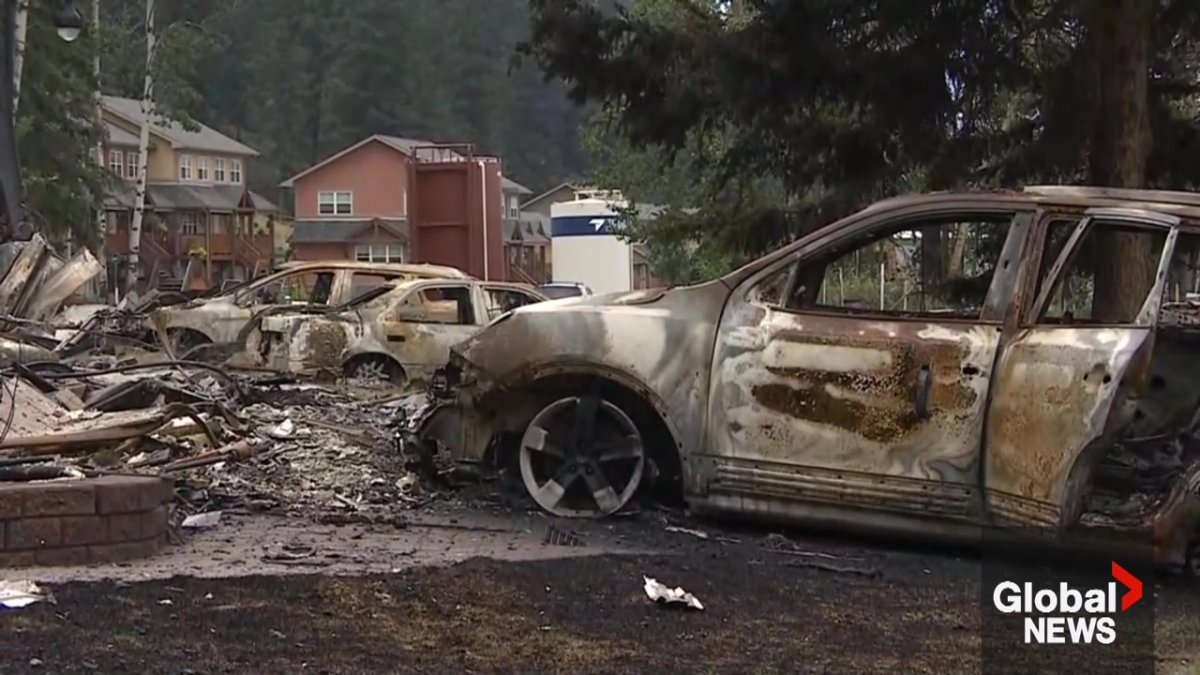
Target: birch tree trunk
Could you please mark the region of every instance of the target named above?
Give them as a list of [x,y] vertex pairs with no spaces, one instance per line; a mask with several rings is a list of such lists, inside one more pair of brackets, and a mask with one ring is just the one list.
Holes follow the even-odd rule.
[[138,170],[135,197],[135,207],[129,233],[129,255],[126,285],[126,295],[136,287],[140,269],[140,242],[144,220],[147,184],[147,170],[150,127],[153,108],[153,67],[156,45],[154,26],[154,0],[146,0],[145,30],[146,34],[146,56],[143,93],[141,108],[142,116],[139,141]]
[[[103,264],[105,272],[100,281],[100,290],[112,299],[113,291],[118,283],[118,279],[106,279],[110,268],[106,243],[106,224],[103,200],[97,206],[95,227],[99,242],[99,259]],[[93,57],[93,73],[97,88],[95,94],[95,111],[96,123],[99,128],[105,129],[103,113],[103,96],[101,76],[101,50],[97,45]],[[103,169],[106,163],[103,143],[107,136],[106,130],[96,142],[95,153],[97,163]],[[92,0],[92,28],[98,35],[100,28],[100,0]]]
[[18,0],[15,24],[15,41],[13,59],[13,112],[15,116],[19,103],[23,63],[28,25],[29,0]]

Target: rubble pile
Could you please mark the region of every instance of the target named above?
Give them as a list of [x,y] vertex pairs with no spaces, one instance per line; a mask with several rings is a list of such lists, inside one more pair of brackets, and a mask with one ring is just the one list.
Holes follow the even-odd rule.
[[[327,518],[331,512],[369,520],[422,503],[414,478],[405,471],[387,427],[394,412],[376,391],[360,390],[355,397],[345,391],[300,384],[276,375],[191,359],[191,354],[176,355],[167,336],[146,311],[156,299],[128,297],[119,306],[70,304],[66,302],[101,272],[101,266],[86,251],[66,262],[36,235],[32,241],[0,244],[0,390],[0,481],[74,480],[114,474],[152,474],[173,477],[176,485],[176,520],[227,509],[268,510]],[[215,522],[216,518],[191,518],[189,522]]]
[[[240,412],[257,432],[271,441],[271,447],[245,463],[212,466],[200,473],[211,482],[208,492],[214,508],[244,507],[251,510],[282,509],[292,513],[352,512],[368,517],[419,504],[414,478],[406,472],[386,428],[392,413],[388,407],[323,388],[301,385],[265,395],[273,401],[256,403],[242,408]],[[289,394],[299,391],[305,394],[306,401],[288,403]]]

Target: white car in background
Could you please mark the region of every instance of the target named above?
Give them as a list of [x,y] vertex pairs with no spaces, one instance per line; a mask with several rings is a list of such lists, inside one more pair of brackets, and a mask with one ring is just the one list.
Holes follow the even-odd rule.
[[593,292],[586,284],[575,282],[551,282],[538,286],[538,291],[547,297],[553,300],[574,297],[583,297],[592,296]]

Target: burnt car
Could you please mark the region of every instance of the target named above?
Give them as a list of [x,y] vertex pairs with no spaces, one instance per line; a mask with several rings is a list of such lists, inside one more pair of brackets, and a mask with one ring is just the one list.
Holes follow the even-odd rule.
[[472,336],[503,313],[548,299],[529,286],[514,283],[477,281],[472,279],[425,279],[390,282],[342,306],[329,311],[276,309],[265,311],[255,318],[243,339],[243,353],[255,365],[304,376],[334,375],[370,379],[387,379],[397,384],[428,379],[433,370],[446,362],[450,347]]
[[905,196],[876,203],[714,281],[690,287],[567,299],[518,309],[452,350],[434,400],[400,425],[406,453],[447,453],[460,467],[481,472],[513,466],[535,502],[559,516],[600,516],[621,510],[643,486],[682,498],[694,512],[751,515],[836,527],[978,540],[982,532],[1030,530],[1065,541],[1101,532],[1145,536],[1158,561],[1198,570],[1197,526],[1200,521],[1200,444],[1195,436],[1200,404],[1200,308],[1186,298],[1200,283],[1200,194],[1052,186],[1013,192]]
[[233,345],[253,315],[271,307],[309,305],[333,307],[343,304],[373,289],[399,279],[428,278],[470,278],[456,268],[424,264],[379,263],[351,261],[293,262],[277,272],[239,285],[213,296],[157,309],[150,315],[147,324],[162,326],[178,353],[204,345]]

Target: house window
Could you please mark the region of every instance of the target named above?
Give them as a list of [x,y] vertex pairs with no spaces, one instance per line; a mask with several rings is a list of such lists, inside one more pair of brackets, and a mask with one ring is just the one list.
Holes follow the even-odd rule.
[[318,197],[319,215],[350,215],[352,212],[352,193],[348,191],[325,191],[319,193]]
[[196,174],[197,180],[204,181],[209,181],[209,162],[208,158],[201,157],[197,161]]
[[824,253],[807,256],[797,269],[784,269],[762,280],[750,294],[753,302],[790,310],[850,314],[879,314],[910,317],[977,319],[981,316],[1008,233],[1012,214],[965,214],[937,216],[933,219],[880,225],[856,246],[833,246]]
[[362,262],[391,263],[404,263],[404,246],[397,244],[386,245],[380,244],[373,245],[358,245],[355,249],[355,260]]
[[180,226],[181,233],[184,235],[196,235],[201,234],[198,221],[195,213],[186,211],[178,213],[178,219]]
[[110,150],[108,154],[109,160],[109,169],[119,176],[123,175],[123,161],[124,153],[119,150]]
[[235,183],[242,183],[242,161],[239,159],[232,159],[230,163],[230,182]]
[[214,234],[232,234],[232,220],[233,216],[230,214],[222,214],[216,213],[210,215],[211,221],[211,232]]
[[192,157],[186,154],[180,155],[179,164],[179,179],[183,181],[191,180],[192,176]]
[[127,152],[125,155],[125,177],[132,179],[136,179],[138,176],[139,164],[139,154],[136,152]]
[[519,215],[519,211],[518,198],[515,196],[509,196],[509,218],[517,218]]
[[216,182],[225,182],[226,178],[225,158],[215,158],[214,161],[213,180]]

